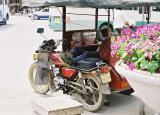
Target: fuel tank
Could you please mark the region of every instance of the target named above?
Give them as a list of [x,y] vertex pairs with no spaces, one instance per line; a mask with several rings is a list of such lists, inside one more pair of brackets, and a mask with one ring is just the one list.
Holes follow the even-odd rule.
[[77,71],[78,70],[70,68],[62,67],[62,73],[63,77],[70,78],[72,78],[75,74],[76,76]]
[[51,54],[51,58],[53,62],[53,64],[54,64],[58,66],[65,66],[64,62],[61,58],[59,53],[53,53]]

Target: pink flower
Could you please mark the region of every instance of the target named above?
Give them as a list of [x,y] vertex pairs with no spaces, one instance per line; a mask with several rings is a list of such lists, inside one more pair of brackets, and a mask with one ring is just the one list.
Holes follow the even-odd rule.
[[149,33],[151,38],[152,38],[156,35],[152,32]]
[[126,37],[122,36],[123,37],[119,38],[120,43],[121,42],[125,42],[127,40]]
[[149,52],[147,57],[151,60],[153,55],[153,53],[151,52]]
[[127,64],[130,70],[136,69],[136,67],[134,63],[130,62]]
[[114,57],[115,56],[117,52],[114,50],[111,51],[111,56]]
[[131,36],[131,38],[136,38],[137,37],[136,33],[132,33]]
[[132,44],[130,44],[126,47],[126,51],[130,51],[132,48]]
[[127,55],[132,55],[133,53],[134,52],[131,51],[127,52]]
[[148,59],[151,60],[153,56],[153,52],[146,52],[145,54]]
[[132,30],[129,28],[125,28],[127,29],[123,29],[121,33],[123,34],[121,35],[128,35],[132,33]]
[[115,43],[111,45],[111,49],[114,50],[118,50],[120,48],[120,44],[116,43]]
[[159,48],[160,47],[156,44],[154,44],[153,49],[154,52],[158,50]]

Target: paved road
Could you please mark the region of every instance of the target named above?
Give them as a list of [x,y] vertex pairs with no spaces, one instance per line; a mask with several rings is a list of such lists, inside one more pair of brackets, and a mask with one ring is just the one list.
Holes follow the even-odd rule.
[[[31,115],[32,113],[32,109],[30,105],[31,100],[42,96],[44,95],[39,95],[34,92],[30,86],[28,79],[28,69],[30,65],[32,62],[32,53],[38,46],[42,41],[43,39],[41,36],[36,33],[36,28],[41,27],[45,27],[45,33],[48,38],[61,39],[61,33],[58,33],[54,34],[48,27],[48,22],[44,20],[40,21],[34,21],[30,20],[26,17],[16,16],[11,16],[10,21],[9,20],[8,25],[1,25],[0,28],[0,54],[1,52],[0,59],[0,115]],[[92,113],[86,112],[82,115],[134,115],[138,115],[139,111],[140,111],[143,104],[142,104],[141,100],[140,100],[133,95],[134,96],[126,96],[118,94],[114,94],[108,98],[112,101],[110,106],[105,106],[97,113]],[[50,97],[50,94],[46,95]]]

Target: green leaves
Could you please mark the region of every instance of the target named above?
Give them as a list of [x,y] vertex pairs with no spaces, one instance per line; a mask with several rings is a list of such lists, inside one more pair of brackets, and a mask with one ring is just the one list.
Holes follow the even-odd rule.
[[158,69],[159,65],[158,62],[154,61],[143,60],[140,64],[140,68],[144,70],[146,70],[152,73],[156,73],[154,72]]
[[150,61],[148,64],[148,69],[147,67],[148,71],[150,71],[151,73],[155,73],[156,69],[157,71],[158,66],[158,62],[154,61]]
[[135,65],[137,69],[152,72],[150,73],[160,72],[160,24],[154,24],[156,25],[152,25],[140,26],[136,28],[136,31],[132,31],[128,28],[129,29],[124,29],[121,36],[115,44],[119,46],[119,48],[116,47],[116,48],[112,50],[117,52],[114,54],[117,54],[122,60],[123,58],[124,63],[130,66],[129,64],[131,64]]
[[148,60],[143,60],[140,64],[140,68],[145,69],[149,68],[148,67],[148,62],[149,64]]

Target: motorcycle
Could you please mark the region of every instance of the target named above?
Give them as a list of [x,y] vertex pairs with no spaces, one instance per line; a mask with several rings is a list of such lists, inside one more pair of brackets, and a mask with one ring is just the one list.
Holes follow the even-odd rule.
[[[62,90],[64,94],[68,94],[75,97],[76,99],[82,103],[83,103],[85,109],[92,112],[97,111],[103,104],[105,99],[105,95],[107,94],[111,94],[111,92],[109,86],[109,82],[111,82],[111,78],[110,73],[111,67],[109,66],[101,60],[96,58],[90,58],[82,60],[79,67],[78,65],[77,67],[71,65],[62,55],[62,54],[66,54],[63,52],[55,51],[62,40],[56,42],[52,39],[48,40],[44,40],[43,42],[35,52],[33,55],[33,58],[35,61],[31,66],[29,70],[29,80],[32,87],[37,93],[45,94],[46,93],[50,90],[51,91],[55,91]],[[95,65],[90,68],[86,69],[87,68],[81,68],[81,65],[87,64],[87,66],[91,65]],[[36,32],[41,34],[44,32],[44,28],[38,28]],[[92,60],[91,62],[89,61]]]

